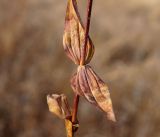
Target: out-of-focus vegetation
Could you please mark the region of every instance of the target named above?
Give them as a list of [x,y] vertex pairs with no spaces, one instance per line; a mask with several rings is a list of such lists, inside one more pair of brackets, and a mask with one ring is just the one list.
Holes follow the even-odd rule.
[[[80,128],[77,137],[160,137],[160,131],[160,63],[160,0],[108,0],[98,1],[94,0],[91,29],[91,37],[94,43],[96,50],[94,57],[91,64],[102,78],[108,83],[110,89],[115,111],[118,121],[116,125],[106,120],[105,116],[83,99],[81,99],[79,114]],[[65,136],[64,123],[50,113],[46,101],[46,94],[53,93],[60,93],[65,92],[71,101],[73,96],[69,83],[70,76],[75,68],[65,55],[62,46],[62,37],[64,25],[64,19],[66,7],[66,1],[58,0],[14,0],[14,2],[9,0],[0,0],[0,137],[61,137]],[[82,13],[84,13],[84,7],[81,5]]]

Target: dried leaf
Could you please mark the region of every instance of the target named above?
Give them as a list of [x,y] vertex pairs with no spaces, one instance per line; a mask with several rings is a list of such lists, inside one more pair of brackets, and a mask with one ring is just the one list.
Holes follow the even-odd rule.
[[54,113],[56,115],[60,118],[65,119],[67,119],[71,117],[71,112],[70,108],[68,104],[67,98],[66,96],[62,94],[63,95],[51,94],[53,95],[48,95],[47,97],[47,101],[49,108],[50,112]]
[[79,66],[76,74],[71,80],[71,84],[74,91],[75,92],[82,96],[83,96],[91,103],[95,105],[108,114],[107,115],[107,116],[109,120],[116,121],[115,118],[112,106],[112,102],[111,100],[109,91],[107,86],[106,85],[92,69],[89,65],[85,65],[87,66]]
[[[65,24],[65,28],[63,38],[63,44],[65,51],[67,55],[74,63],[79,65],[82,59],[82,54],[81,50],[84,45],[85,31],[81,21],[77,7],[77,3],[76,0],[68,0],[67,10],[66,13]],[[87,45],[86,47],[85,64],[88,64],[90,61],[94,53],[94,47],[90,38],[88,37]]]

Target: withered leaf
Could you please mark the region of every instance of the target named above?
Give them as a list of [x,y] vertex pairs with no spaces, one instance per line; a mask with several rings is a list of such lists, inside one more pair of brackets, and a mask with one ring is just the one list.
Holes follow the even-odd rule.
[[[77,4],[76,0],[68,0],[66,15],[65,20],[65,28],[63,38],[63,44],[65,51],[67,55],[74,63],[79,65],[82,59],[82,54],[81,50],[84,45],[85,31],[80,18],[77,6]],[[90,38],[88,37],[87,45],[85,51],[86,49],[86,52],[84,64],[88,64],[90,61],[94,53],[94,47]]]
[[47,101],[49,108],[50,112],[51,112],[56,115],[60,118],[65,119],[67,119],[71,117],[71,110],[68,104],[67,98],[66,96],[62,94],[63,95],[51,94],[53,95],[48,95],[47,97]]
[[111,100],[109,91],[107,86],[106,85],[100,78],[92,69],[89,65],[85,65],[87,66],[79,66],[78,69],[77,73],[72,77],[71,82],[72,89],[78,94],[85,97],[89,102],[95,105],[105,112],[106,112],[107,116],[109,120],[116,121],[112,106],[112,102]]

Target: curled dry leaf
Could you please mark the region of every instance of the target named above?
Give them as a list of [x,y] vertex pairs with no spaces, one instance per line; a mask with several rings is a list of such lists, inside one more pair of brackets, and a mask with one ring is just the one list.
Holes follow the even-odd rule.
[[[76,0],[68,0],[66,15],[65,20],[65,28],[63,38],[63,44],[65,51],[67,55],[75,64],[79,65],[82,60],[82,46],[84,46],[85,32],[84,28],[82,24],[82,22],[80,18],[77,6],[77,4]],[[86,52],[84,64],[88,64],[90,61],[94,53],[94,47],[90,38],[88,38],[87,45],[85,51],[86,49]]]
[[109,120],[116,121],[112,106],[112,102],[111,100],[109,91],[107,86],[106,85],[92,69],[89,65],[85,65],[87,66],[79,66],[78,69],[77,73],[72,77],[71,81],[71,85],[74,91],[75,92],[80,95],[85,97],[89,102],[95,105],[105,112],[106,112],[107,116]]
[[71,110],[68,104],[67,98],[66,96],[62,94],[63,95],[51,94],[53,95],[48,95],[47,97],[47,101],[49,108],[50,112],[51,112],[56,115],[60,118],[64,119],[68,119],[71,118]]

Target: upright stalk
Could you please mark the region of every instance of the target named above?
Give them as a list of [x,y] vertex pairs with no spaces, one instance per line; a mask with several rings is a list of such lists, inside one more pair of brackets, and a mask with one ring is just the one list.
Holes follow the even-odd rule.
[[[83,44],[81,51],[82,49],[81,54],[82,52],[82,58],[80,64],[81,65],[85,65],[84,62],[85,64],[85,60],[86,48],[88,39],[90,24],[91,15],[92,7],[93,0],[88,0],[87,9],[87,13],[85,27],[85,31],[84,46]],[[77,124],[78,120],[77,119],[78,106],[79,100],[79,96],[77,93],[74,98],[73,110],[72,117],[72,122],[73,124]],[[73,134],[73,136],[76,131],[74,129],[72,130]]]
[[78,110],[79,96],[77,93],[74,98],[73,110],[72,115],[72,123],[75,123],[76,125],[77,119],[77,114]]
[[78,121],[77,116],[78,110],[79,98],[80,98],[78,94],[76,94],[74,98],[73,108],[72,117],[72,133],[73,137],[78,128]]

